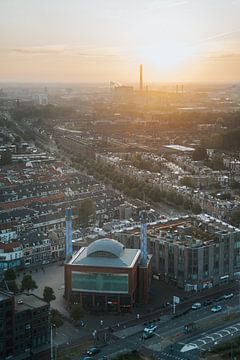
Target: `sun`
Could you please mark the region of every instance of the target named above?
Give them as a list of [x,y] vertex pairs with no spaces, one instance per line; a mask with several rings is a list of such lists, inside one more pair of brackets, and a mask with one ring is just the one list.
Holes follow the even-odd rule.
[[169,71],[174,70],[191,59],[194,55],[194,49],[184,44],[172,39],[170,40],[164,40],[160,39],[158,43],[157,41],[155,46],[146,46],[140,50],[140,55],[144,63],[148,63],[158,70],[161,71]]

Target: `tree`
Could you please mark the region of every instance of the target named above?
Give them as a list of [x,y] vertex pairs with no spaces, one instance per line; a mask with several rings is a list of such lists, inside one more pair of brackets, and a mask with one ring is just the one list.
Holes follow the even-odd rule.
[[83,310],[80,304],[73,304],[70,311],[70,315],[73,320],[80,320],[83,315]]
[[6,281],[16,280],[16,275],[14,269],[10,269],[12,268],[8,269],[4,272],[4,276]]
[[12,160],[12,156],[11,151],[7,149],[7,150],[2,153],[1,156],[1,165],[6,165],[10,164]]
[[230,222],[232,225],[237,227],[240,226],[240,209],[237,209],[233,211],[230,218]]
[[52,324],[54,324],[57,328],[63,325],[63,321],[61,315],[59,311],[55,309],[52,309],[51,312],[51,320]]
[[8,288],[11,292],[16,293],[18,292],[18,286],[15,280],[8,280],[7,282]]
[[49,303],[51,303],[49,302],[56,299],[56,297],[54,294],[54,290],[51,287],[45,286],[43,293],[43,297],[44,301],[45,301]]
[[207,153],[206,148],[200,147],[200,146],[198,147],[193,151],[192,155],[192,159],[195,161],[202,161],[208,159],[208,157]]
[[180,183],[182,186],[186,186],[190,188],[194,188],[195,186],[194,181],[191,177],[185,176],[184,177],[180,179]]
[[90,224],[89,223],[91,217],[94,218],[96,210],[94,201],[92,199],[88,198],[84,199],[81,205],[79,212],[80,224],[86,227]]
[[37,286],[35,281],[33,280],[31,275],[25,275],[22,280],[21,285],[21,290],[27,290],[29,292],[31,290],[37,289]]
[[194,214],[200,214],[202,212],[202,208],[201,207],[198,203],[194,203],[192,206],[192,210]]

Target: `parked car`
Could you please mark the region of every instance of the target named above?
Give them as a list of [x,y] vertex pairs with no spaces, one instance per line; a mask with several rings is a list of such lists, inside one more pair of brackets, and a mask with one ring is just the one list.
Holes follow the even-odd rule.
[[203,306],[207,306],[212,304],[213,301],[211,300],[206,300],[203,302]]
[[192,304],[192,307],[190,307],[194,310],[200,309],[202,305],[200,304],[202,303],[196,303]]
[[91,347],[93,348],[88,349],[87,354],[91,356],[93,356],[99,353],[100,351],[100,349],[95,347]]
[[211,308],[211,312],[216,313],[221,311],[222,309],[223,308],[219,305],[216,305]]
[[233,297],[235,295],[232,293],[228,293],[230,294],[225,294],[224,297],[224,299],[228,299]]

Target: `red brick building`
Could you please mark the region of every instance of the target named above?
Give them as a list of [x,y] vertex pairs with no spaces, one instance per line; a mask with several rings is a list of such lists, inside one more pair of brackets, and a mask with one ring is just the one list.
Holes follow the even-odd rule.
[[151,256],[146,267],[140,267],[141,250],[137,249],[127,249],[122,244],[115,240],[111,239],[101,239],[93,242],[87,247],[83,247],[73,256],[69,262],[65,264],[65,297],[69,305],[76,303],[80,303],[84,308],[102,311],[130,311],[135,303],[148,303],[148,294],[151,278]]

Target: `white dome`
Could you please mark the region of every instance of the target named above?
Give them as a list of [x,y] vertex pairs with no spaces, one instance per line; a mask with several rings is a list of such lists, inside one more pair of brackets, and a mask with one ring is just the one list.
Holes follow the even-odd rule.
[[124,246],[119,242],[115,240],[106,238],[105,239],[101,239],[97,240],[90,244],[87,248],[87,256],[94,256],[95,253],[109,253],[110,256],[118,257],[118,259],[121,255],[124,249]]

